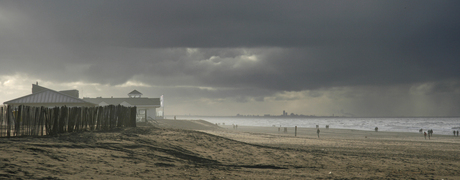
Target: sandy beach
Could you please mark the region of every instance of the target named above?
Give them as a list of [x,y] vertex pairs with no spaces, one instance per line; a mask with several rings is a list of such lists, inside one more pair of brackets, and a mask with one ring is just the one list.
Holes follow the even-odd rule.
[[240,126],[235,130],[232,125],[219,126],[200,120],[157,120],[149,123],[139,123],[137,128],[120,129],[109,132],[92,132],[72,133],[51,137],[38,137],[0,138],[0,179],[460,179],[460,137],[438,135],[425,139],[423,134],[415,133],[381,132],[340,129],[328,129],[320,127],[320,137],[318,139],[315,128],[298,128],[297,137],[294,133],[294,127],[288,127],[286,134],[283,127],[261,127],[248,127]]

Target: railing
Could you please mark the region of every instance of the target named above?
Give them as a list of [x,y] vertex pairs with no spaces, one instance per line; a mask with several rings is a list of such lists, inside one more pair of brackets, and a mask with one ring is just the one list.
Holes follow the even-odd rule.
[[112,105],[101,107],[66,107],[66,106],[50,108],[46,107],[18,106],[9,106],[0,107],[0,137],[23,136],[33,136],[56,135],[61,133],[94,130],[109,130],[124,127],[136,127],[136,107],[125,107],[120,105],[116,106]]

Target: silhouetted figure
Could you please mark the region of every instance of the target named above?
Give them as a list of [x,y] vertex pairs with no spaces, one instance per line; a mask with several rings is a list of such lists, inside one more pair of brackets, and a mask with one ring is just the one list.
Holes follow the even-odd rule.
[[423,131],[423,129],[420,129],[419,132],[422,133]]
[[456,135],[456,131],[454,129],[453,134],[455,137]]
[[318,127],[317,131],[317,135],[319,139],[320,138],[320,134],[319,136],[320,132],[320,129]]
[[378,127],[375,127],[375,132],[378,132]]
[[457,130],[457,136],[459,136],[459,130]]
[[427,132],[424,132],[424,137],[426,140],[427,134]]

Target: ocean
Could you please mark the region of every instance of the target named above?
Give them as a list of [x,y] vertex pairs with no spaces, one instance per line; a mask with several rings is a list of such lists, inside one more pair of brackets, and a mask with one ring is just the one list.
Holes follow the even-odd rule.
[[[292,118],[288,117],[265,116],[247,117],[227,116],[229,117],[219,116],[177,116],[178,119],[198,120],[199,119],[205,120],[209,122],[214,123],[229,125],[235,124],[241,126],[264,126],[268,127],[272,126],[281,127],[294,127],[294,126],[311,128],[315,128],[318,124],[320,128],[324,128],[327,124],[330,128],[347,129],[351,129],[373,131],[375,127],[378,127],[379,131],[410,132],[418,133],[421,128],[424,132],[431,128],[435,134],[453,135],[452,130],[460,130],[460,117],[444,118],[337,118],[329,117],[325,118],[297,117]],[[175,118],[167,116],[169,120]]]

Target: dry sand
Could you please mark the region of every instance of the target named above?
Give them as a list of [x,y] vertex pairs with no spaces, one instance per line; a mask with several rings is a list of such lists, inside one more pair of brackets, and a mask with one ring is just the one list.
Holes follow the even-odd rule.
[[93,132],[73,133],[52,137],[42,137],[0,138],[0,179],[460,179],[460,137],[435,135],[429,140],[418,133],[379,132],[321,128],[320,138],[318,140],[315,129],[299,128],[297,136],[294,136],[294,128],[288,128],[288,133],[278,132],[278,127],[239,127],[235,130],[232,126],[219,126],[203,121],[159,120],[134,128],[121,129],[109,132]]

